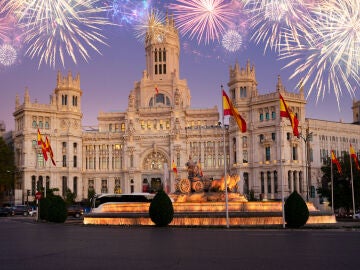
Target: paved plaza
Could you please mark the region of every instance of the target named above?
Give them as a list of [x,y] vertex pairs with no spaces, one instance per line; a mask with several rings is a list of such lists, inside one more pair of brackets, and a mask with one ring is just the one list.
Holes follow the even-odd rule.
[[0,218],[1,243],[0,248],[0,264],[2,270],[15,269],[118,269],[148,269],[198,269],[329,269],[356,269],[358,265],[358,255],[360,239],[359,223],[345,225],[339,224],[324,228],[314,227],[294,230],[277,228],[188,228],[173,227],[159,228],[152,226],[143,227],[87,226],[81,224],[81,220],[70,219],[64,224],[37,222],[32,218]]

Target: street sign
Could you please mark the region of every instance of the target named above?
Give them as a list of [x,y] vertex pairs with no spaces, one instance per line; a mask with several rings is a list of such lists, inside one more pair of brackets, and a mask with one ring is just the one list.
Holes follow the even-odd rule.
[[42,193],[38,191],[37,193],[36,191],[35,198],[38,200],[40,200],[42,196]]

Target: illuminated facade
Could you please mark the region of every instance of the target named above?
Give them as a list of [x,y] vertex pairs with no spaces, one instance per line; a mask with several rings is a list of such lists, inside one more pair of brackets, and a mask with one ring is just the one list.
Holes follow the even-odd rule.
[[[286,92],[279,77],[274,92],[263,94],[258,93],[255,69],[248,61],[243,69],[236,63],[230,70],[228,86],[230,99],[247,122],[247,132],[242,134],[231,118],[225,133],[226,153],[224,157],[224,130],[219,122],[220,116],[218,107],[199,109],[191,109],[191,96],[186,80],[179,77],[179,63],[180,47],[178,34],[173,19],[167,18],[161,38],[148,35],[145,42],[146,69],[128,96],[128,109],[123,112],[104,112],[98,114],[98,127],[92,130],[82,128],[82,121],[80,76],[69,73],[65,76],[58,72],[56,86],[52,94],[50,104],[40,104],[30,101],[29,92],[26,88],[23,103],[16,96],[14,143],[16,161],[19,171],[16,188],[21,191],[23,200],[32,200],[38,185],[59,189],[59,195],[65,196],[67,188],[77,194],[77,200],[87,198],[89,189],[97,193],[138,192],[156,188],[162,183],[168,192],[175,191],[176,176],[171,168],[173,160],[177,166],[178,178],[187,178],[187,171],[185,165],[190,155],[195,162],[200,160],[204,175],[216,179],[223,175],[225,159],[230,174],[240,174],[241,180],[238,188],[241,193],[250,194],[253,190],[255,197],[265,199],[280,199],[283,179],[285,196],[295,189],[305,197],[311,186],[316,187],[320,181],[320,167],[325,156],[337,142],[337,151],[346,151],[346,142],[351,141],[358,150],[360,126],[356,125],[309,119],[305,119],[305,101],[303,88],[297,93]],[[299,118],[301,131],[304,139],[293,137],[289,121],[279,117],[279,91]],[[36,141],[38,129],[50,139],[57,166],[53,166],[50,161],[45,163]],[[305,140],[308,147],[307,156],[305,152]],[[306,167],[306,158],[311,162]]]

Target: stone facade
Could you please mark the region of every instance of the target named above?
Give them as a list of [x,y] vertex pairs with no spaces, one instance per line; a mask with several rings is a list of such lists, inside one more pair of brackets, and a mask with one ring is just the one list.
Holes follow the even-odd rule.
[[[221,115],[217,107],[200,109],[191,108],[191,95],[186,80],[179,78],[179,62],[180,48],[178,32],[174,25],[173,19],[167,18],[161,38],[148,34],[145,43],[146,69],[128,96],[128,109],[123,112],[101,112],[98,116],[98,127],[91,129],[82,127],[82,121],[80,76],[69,73],[65,76],[58,72],[56,86],[52,94],[50,104],[40,104],[30,101],[30,94],[26,88],[23,103],[16,96],[14,116],[15,120],[14,143],[16,162],[19,172],[15,187],[23,192],[23,201],[32,200],[38,185],[59,189],[59,194],[64,196],[67,188],[77,194],[77,201],[87,198],[89,189],[99,193],[121,192],[125,193],[146,191],[162,184],[168,192],[174,192],[176,179],[187,178],[186,163],[190,156],[194,162],[200,162],[204,175],[214,179],[221,178],[224,173],[224,160],[229,173],[240,175],[239,192],[247,194],[253,191],[256,198],[280,200],[283,183],[285,197],[296,188],[305,198],[312,186],[317,187],[321,179],[320,166],[332,148],[339,152],[347,150],[349,141],[359,150],[359,125],[346,124],[305,118],[306,102],[302,88],[296,93],[287,92],[279,77],[274,92],[263,94],[258,93],[255,68],[248,61],[243,69],[237,62],[229,71],[229,97],[247,123],[247,131],[242,134],[231,118],[227,129],[220,123]],[[298,117],[302,137],[294,138],[289,120],[279,116],[279,92]],[[41,152],[37,144],[37,132],[39,128],[43,136],[49,138],[57,165],[53,166],[50,161],[44,162]],[[171,170],[173,160],[177,167],[178,175]],[[353,111],[359,111],[359,103],[354,103]],[[224,157],[224,141],[226,153]]]

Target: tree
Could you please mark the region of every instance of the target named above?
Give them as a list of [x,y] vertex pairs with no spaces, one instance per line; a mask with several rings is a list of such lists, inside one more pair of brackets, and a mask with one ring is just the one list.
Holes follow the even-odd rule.
[[160,189],[155,196],[152,201],[149,208],[149,214],[151,219],[157,226],[162,227],[166,226],[171,223],[172,219],[173,221],[174,211],[173,206],[171,200],[168,196],[164,191],[163,189]]
[[[334,201],[334,209],[345,208],[348,212],[352,207],[352,197],[351,174],[350,157],[348,153],[345,152],[342,157],[338,159],[342,169],[342,174],[338,173],[336,166],[333,164]],[[329,157],[324,165],[321,169],[323,173],[321,185],[317,190],[320,195],[327,198],[331,205],[332,200],[331,193],[331,161]],[[360,205],[360,171],[356,167],[354,163],[352,163],[352,168],[354,184],[354,188],[355,208],[358,209]],[[351,162],[353,162],[352,158]]]
[[287,227],[292,228],[297,228],[301,227],[305,225],[309,217],[309,211],[307,206],[305,202],[301,196],[297,193],[297,191],[292,192],[285,202],[284,208],[285,214],[285,219]]
[[65,201],[67,205],[71,205],[75,203],[75,200],[77,196],[76,193],[72,192],[68,187],[66,190],[66,192]]
[[0,189],[9,190],[10,190],[14,189],[14,181],[15,177],[16,167],[14,163],[14,153],[11,147],[8,146],[5,142],[1,136],[0,138]]

